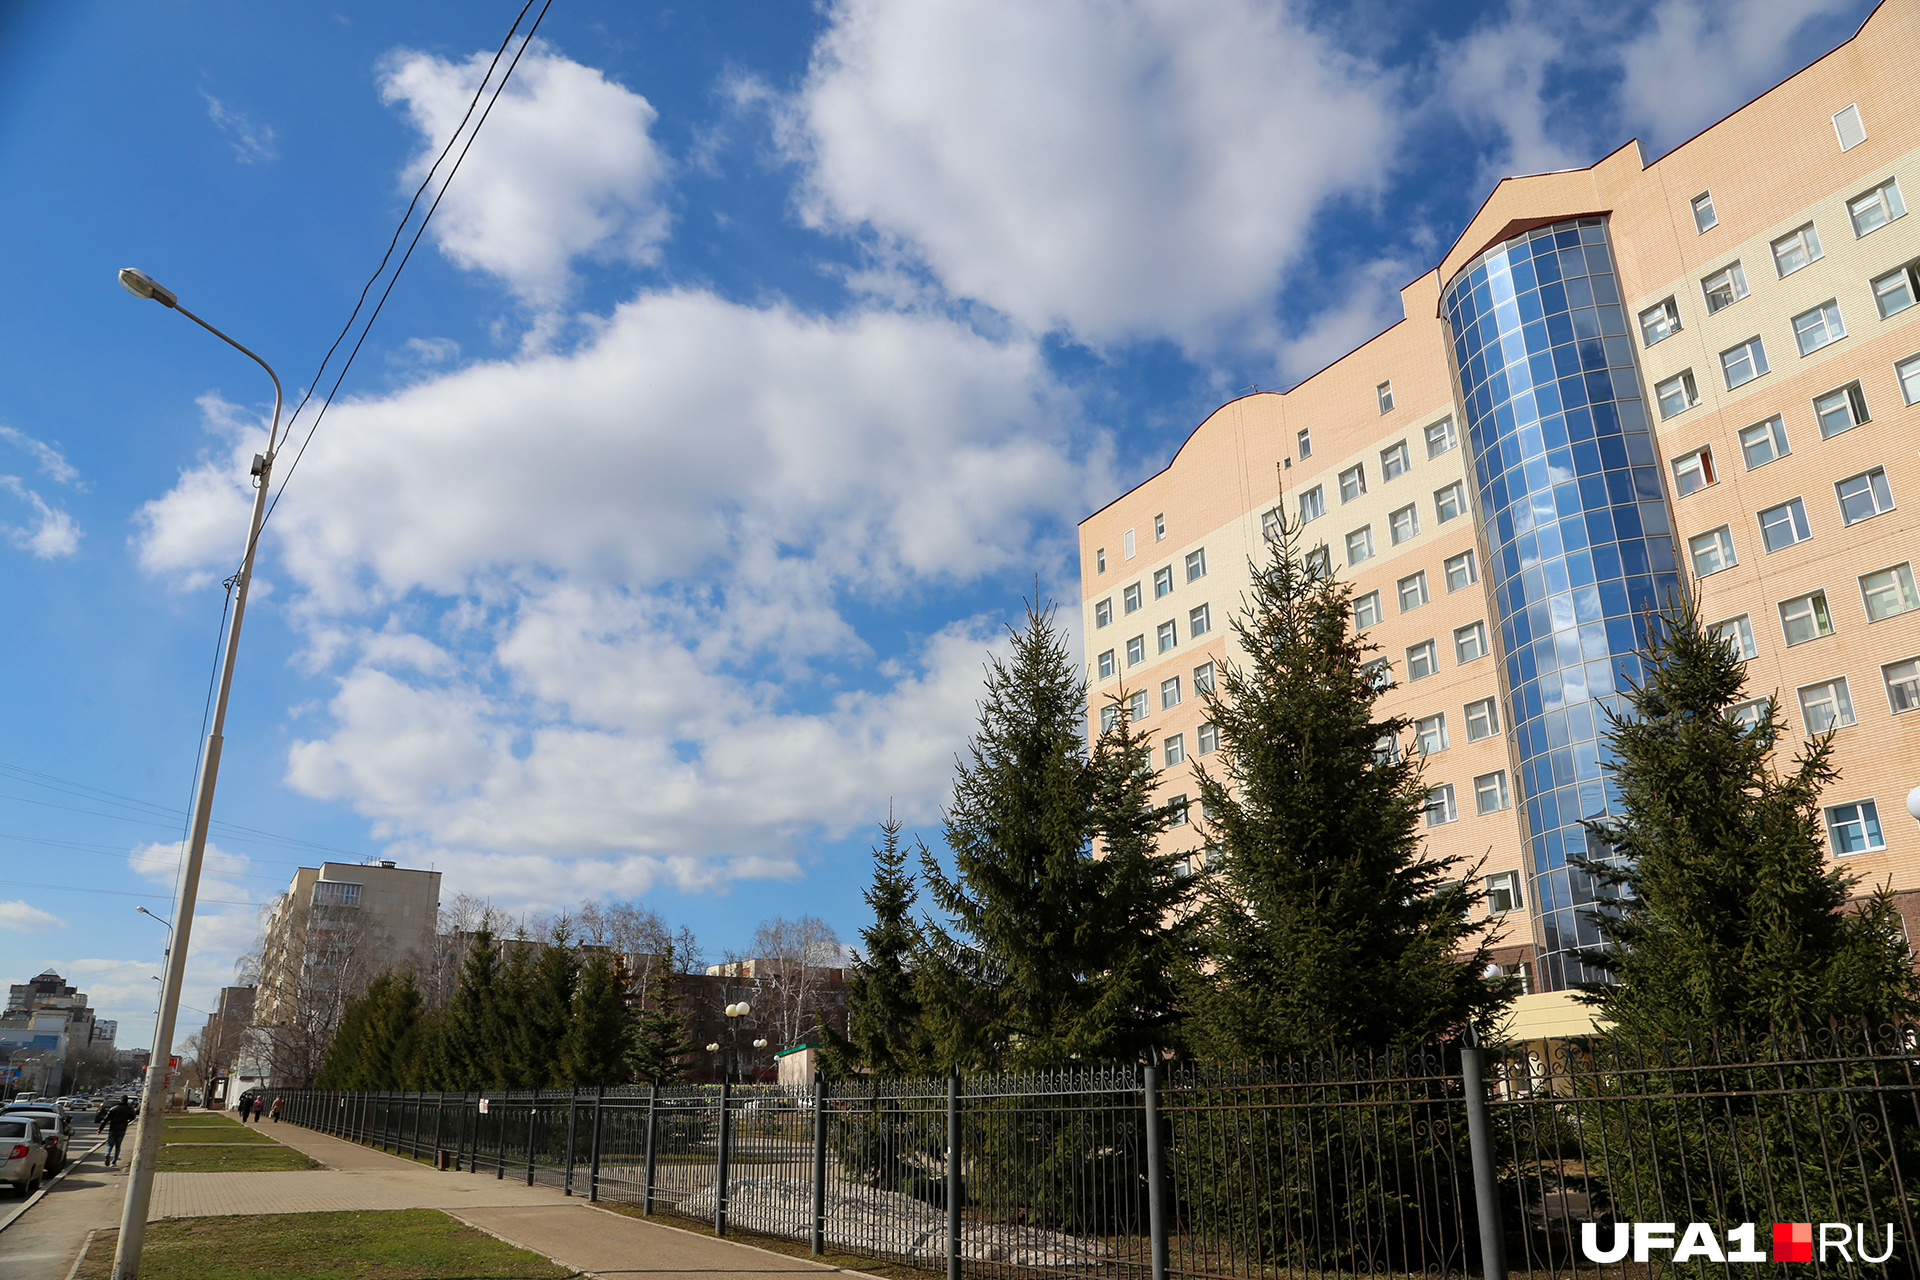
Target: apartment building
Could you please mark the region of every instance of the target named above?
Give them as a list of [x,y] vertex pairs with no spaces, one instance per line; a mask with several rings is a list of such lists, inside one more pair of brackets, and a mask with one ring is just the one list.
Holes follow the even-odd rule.
[[[1920,937],[1920,829],[1905,811],[1920,763],[1920,219],[1906,213],[1920,193],[1920,7],[1884,2],[1848,43],[1650,165],[1632,141],[1590,168],[1503,180],[1437,266],[1401,290],[1406,319],[1289,391],[1239,397],[1202,421],[1164,470],[1082,522],[1080,551],[1091,730],[1119,698],[1154,741],[1169,804],[1197,796],[1190,765],[1218,747],[1198,695],[1233,651],[1228,624],[1282,515],[1303,522],[1307,546],[1354,587],[1355,620],[1392,664],[1383,711],[1408,717],[1433,790],[1424,839],[1432,854],[1481,862],[1502,963],[1529,979],[1518,1034],[1578,1029],[1565,989],[1587,976],[1572,953],[1599,940],[1586,918],[1593,886],[1567,859],[1589,848],[1582,820],[1618,811],[1605,771],[1605,714],[1639,674],[1645,611],[1674,590],[1693,590],[1704,615],[1741,647],[1755,699],[1774,696],[1791,738],[1833,728],[1839,780],[1824,798],[1829,854],[1870,886],[1893,885],[1911,936]],[[1199,847],[1190,822],[1171,835]]]
[[384,860],[362,864],[323,862],[319,868],[300,868],[267,919],[262,942],[259,977],[252,1010],[254,1024],[281,1025],[296,1022],[302,1002],[342,999],[383,968],[421,960],[433,954],[436,943],[441,875],[436,871],[399,868],[394,861]]

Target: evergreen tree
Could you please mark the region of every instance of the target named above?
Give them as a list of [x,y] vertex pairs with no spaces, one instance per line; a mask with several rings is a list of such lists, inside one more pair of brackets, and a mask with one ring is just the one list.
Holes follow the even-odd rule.
[[351,1002],[342,1017],[341,1034],[336,1034],[316,1079],[317,1087],[338,1089],[383,1090],[415,1086],[419,1078],[422,1058],[423,1000],[411,973],[390,971],[379,974],[363,994]]
[[1845,868],[1825,864],[1821,793],[1835,779],[1829,734],[1807,741],[1786,772],[1777,771],[1773,758],[1783,730],[1770,699],[1758,724],[1744,727],[1730,712],[1746,698],[1746,672],[1730,640],[1707,633],[1691,600],[1672,602],[1650,630],[1643,683],[1628,693],[1632,716],[1610,716],[1613,775],[1622,797],[1622,817],[1588,825],[1622,857],[1615,861],[1578,860],[1604,887],[1625,892],[1592,917],[1610,946],[1580,957],[1618,980],[1582,993],[1620,1033],[1636,1038],[1734,1032],[1756,1039],[1772,1029],[1885,1019],[1915,1013],[1916,982],[1897,910],[1884,890],[1855,910],[1844,909],[1858,883]]
[[674,1083],[680,1079],[681,1069],[676,1059],[693,1051],[695,1046],[688,1039],[687,1020],[681,1008],[674,967],[675,949],[670,941],[641,998],[629,1004],[628,1064],[633,1077],[659,1084]]
[[490,930],[483,928],[475,933],[453,994],[441,1023],[430,1074],[436,1087],[463,1091],[498,1086],[499,1063],[504,1051],[499,1003],[501,976],[500,951]]
[[557,1074],[563,1083],[575,1086],[619,1085],[628,1079],[629,1027],[624,969],[616,957],[598,948],[581,964],[564,1042],[561,1047]]
[[1423,859],[1419,831],[1428,800],[1419,762],[1397,748],[1408,721],[1375,715],[1387,668],[1368,659],[1379,648],[1351,630],[1350,588],[1302,559],[1297,528],[1288,526],[1273,543],[1267,566],[1254,566],[1251,600],[1232,626],[1247,665],[1229,662],[1205,706],[1221,737],[1215,774],[1196,764],[1209,863],[1220,862],[1208,911],[1206,948],[1218,967],[1195,987],[1203,1048],[1214,1055],[1253,1057],[1424,1044],[1458,1031],[1471,1019],[1486,1022],[1513,995],[1513,982],[1487,983],[1485,925],[1467,918],[1483,895],[1450,882],[1470,874],[1459,858]]
[[919,994],[916,990],[920,933],[911,917],[917,890],[900,838],[903,824],[891,814],[881,825],[883,844],[873,850],[875,866],[872,883],[863,895],[875,921],[860,932],[864,948],[855,955],[846,981],[847,1033],[843,1036],[822,1021],[824,1038],[823,1066],[830,1074],[844,1076],[861,1067],[883,1077],[896,1077],[930,1069],[933,1063]]

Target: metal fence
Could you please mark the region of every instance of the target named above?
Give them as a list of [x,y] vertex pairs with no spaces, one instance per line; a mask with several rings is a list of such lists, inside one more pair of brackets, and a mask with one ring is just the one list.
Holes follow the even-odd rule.
[[1920,1038],[1907,1028],[1797,1035],[1756,1044],[1666,1042],[1637,1049],[1563,1042],[1248,1066],[1198,1063],[1033,1076],[856,1081],[795,1091],[773,1086],[707,1086],[471,1094],[284,1092],[289,1120],[461,1171],[553,1185],[571,1194],[710,1221],[716,1228],[812,1242],[812,1248],[1003,1280],[1061,1274],[1145,1280],[1399,1276],[1641,1277],[1716,1272],[1915,1277],[1915,1177],[1920,1174]]

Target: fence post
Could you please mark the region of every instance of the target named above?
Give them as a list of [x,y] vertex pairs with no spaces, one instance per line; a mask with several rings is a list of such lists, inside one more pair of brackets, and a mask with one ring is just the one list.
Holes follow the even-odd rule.
[[1502,1215],[1497,1195],[1495,1162],[1484,1078],[1484,1053],[1476,1030],[1470,1023],[1462,1047],[1462,1074],[1478,1223],[1481,1240],[1483,1280],[1506,1280]]
[[507,1134],[504,1108],[496,1121],[498,1136],[496,1162],[496,1180],[504,1180],[505,1157],[507,1142]]
[[826,1108],[828,1085],[823,1074],[817,1069],[814,1076],[814,1136],[812,1166],[812,1184],[810,1250],[816,1256],[824,1253],[825,1199],[825,1170],[827,1125]]
[[436,1169],[440,1169],[443,1163],[441,1157],[444,1121],[445,1095],[445,1090],[441,1089],[438,1093],[436,1104],[436,1121],[433,1139],[434,1165]]
[[717,1235],[725,1236],[727,1220],[727,1186],[729,1170],[731,1082],[723,1081],[719,1099],[719,1111],[717,1169],[715,1208],[715,1229]]
[[461,1095],[459,1109],[456,1114],[455,1156],[453,1166],[455,1171],[460,1171],[466,1163],[467,1108],[467,1091],[463,1088]]
[[947,1106],[948,1136],[946,1170],[947,1226],[946,1257],[947,1280],[960,1280],[961,1206],[962,1185],[961,1170],[961,1149],[960,1074],[956,1065],[949,1075]]
[[601,1130],[605,1085],[596,1086],[592,1117],[588,1198],[590,1203],[597,1202],[600,1167],[600,1152]]
[[530,1186],[534,1185],[536,1137],[540,1115],[539,1104],[542,1090],[536,1088],[533,1092],[533,1096],[529,1109],[526,1175],[526,1185]]
[[1167,1280],[1168,1258],[1168,1245],[1165,1222],[1165,1177],[1160,1110],[1158,1066],[1150,1064],[1144,1070],[1144,1092],[1151,1271],[1151,1280]]
[[643,1193],[643,1214],[652,1215],[655,1185],[657,1144],[656,1137],[659,1083],[657,1077],[649,1086],[646,1126]]
[[577,1080],[569,1090],[569,1100],[568,1126],[565,1157],[566,1164],[563,1185],[564,1194],[570,1197],[573,1193],[573,1175],[575,1159],[575,1148],[577,1132],[578,1087]]

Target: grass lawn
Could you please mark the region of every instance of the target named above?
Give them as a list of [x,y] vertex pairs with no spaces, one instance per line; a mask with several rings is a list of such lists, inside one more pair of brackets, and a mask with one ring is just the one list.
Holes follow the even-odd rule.
[[169,1143],[161,1147],[156,1168],[157,1172],[255,1172],[317,1169],[324,1166],[296,1150],[273,1142],[261,1144],[240,1142],[217,1145],[184,1145]]
[[[564,1280],[577,1274],[458,1222],[440,1211],[419,1209],[175,1219],[149,1224],[141,1264],[142,1280],[499,1280]],[[74,1280],[106,1280],[110,1276],[117,1231],[97,1235]]]

